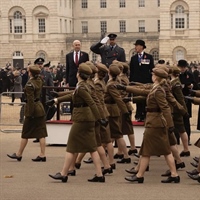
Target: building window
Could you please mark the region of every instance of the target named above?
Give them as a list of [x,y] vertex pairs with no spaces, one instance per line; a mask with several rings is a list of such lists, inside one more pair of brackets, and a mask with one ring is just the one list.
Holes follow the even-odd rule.
[[119,21],[119,25],[120,31],[121,33],[125,33],[126,31],[126,21],[122,20],[123,21]]
[[10,24],[9,22],[10,26],[10,33],[12,33],[12,19],[9,20]]
[[157,23],[158,28],[158,32],[160,32],[160,20],[158,20]]
[[88,33],[88,22],[86,21],[82,21],[82,33]]
[[45,28],[46,29],[45,23],[45,19],[44,18],[40,18],[39,20],[38,18],[38,25],[39,33],[45,33],[46,32]]
[[153,50],[151,53],[153,57],[154,61],[158,61],[159,59],[159,51],[157,50]]
[[121,8],[125,8],[126,6],[126,1],[124,0],[119,0],[119,7]]
[[107,3],[106,0],[100,0],[100,8],[106,8],[107,7]]
[[141,7],[145,7],[145,0],[138,0],[138,6]]
[[187,5],[177,5],[179,6],[174,5],[174,7],[172,4],[171,15],[171,28],[174,29],[184,29],[189,28],[189,11]]
[[160,6],[160,0],[157,0],[157,4],[159,8]]
[[23,26],[22,13],[18,11],[17,10],[14,14],[14,33],[22,33],[23,31]]
[[177,50],[176,53],[176,61],[178,61],[182,59],[184,59],[184,51],[180,50]]
[[86,0],[82,0],[82,8],[88,8],[88,1]]
[[101,32],[105,32],[103,33],[107,32],[107,21],[101,21],[100,24]]
[[138,23],[139,28],[139,32],[145,32],[145,20],[139,20]]
[[95,62],[97,61],[97,54],[93,53],[92,54],[92,61]]
[[176,7],[176,11],[174,12],[176,12],[175,23],[175,28],[179,29],[184,28],[185,28],[184,24],[185,26],[184,10],[184,7],[180,5]]

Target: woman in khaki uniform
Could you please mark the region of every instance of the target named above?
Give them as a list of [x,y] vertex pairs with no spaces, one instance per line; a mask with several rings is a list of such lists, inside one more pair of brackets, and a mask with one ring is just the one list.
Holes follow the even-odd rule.
[[[92,72],[92,73],[88,79],[87,82],[91,91],[91,96],[95,103],[99,111],[100,115],[101,118],[104,119],[106,118],[102,104],[101,104],[96,92],[96,88],[94,82],[94,77],[98,70],[97,68],[92,62],[88,61],[85,63],[91,68]],[[100,125],[99,123],[95,123],[95,133],[97,145],[97,151],[103,164],[104,169],[103,171],[103,175],[105,175],[107,173],[113,173],[112,169],[106,157],[106,153],[105,150],[102,145],[100,133]],[[76,161],[76,166],[77,164],[77,163],[81,163],[82,160],[86,153],[79,153],[77,160]]]
[[20,145],[18,152],[13,154],[14,155],[6,155],[9,157],[13,159],[18,159],[16,160],[21,161],[23,152],[28,142],[29,137],[30,138],[39,138],[40,145],[41,151],[38,157],[32,160],[37,162],[40,161],[44,162],[46,161],[45,152],[45,137],[47,137],[46,123],[45,116],[45,112],[42,104],[40,101],[40,99],[43,83],[42,79],[40,77],[40,71],[39,67],[35,66],[30,66],[28,71],[30,79],[28,81],[25,87],[24,92],[26,101],[25,108],[25,120],[23,126],[22,133],[21,137],[22,137]]
[[117,82],[118,75],[120,74],[120,70],[117,64],[111,64],[109,67],[109,73],[108,71],[109,78],[108,82],[107,82],[105,95],[104,97],[106,106],[109,113],[109,121],[111,136],[112,139],[117,141],[118,146],[123,153],[125,157],[120,160],[116,162],[119,163],[129,163],[132,161],[129,157],[128,153],[121,129],[121,125],[120,112],[124,115],[125,119],[131,122],[131,118],[130,113],[129,113],[125,103],[122,100],[122,98],[119,91],[116,89],[115,85],[119,83],[120,82]]
[[[174,66],[173,68],[172,66],[172,73],[170,73],[171,79],[171,89],[172,93],[178,102],[187,110],[187,109],[184,98],[182,91],[182,88],[181,83],[179,79],[180,70],[178,67]],[[187,134],[185,130],[183,119],[183,117],[175,107],[173,110],[173,117],[174,125],[180,135],[182,141],[183,147],[183,152],[189,152],[188,145],[188,138]]]
[[105,177],[102,175],[100,159],[97,151],[97,147],[95,135],[95,122],[98,121],[102,124],[106,125],[105,121],[101,120],[99,112],[95,103],[91,96],[89,86],[86,81],[92,73],[91,68],[87,64],[83,63],[79,65],[77,76],[78,82],[75,90],[73,94],[69,94],[61,97],[56,98],[46,103],[51,106],[52,104],[72,100],[74,108],[73,110],[72,117],[73,124],[70,131],[68,140],[67,145],[67,152],[66,152],[64,165],[61,171],[54,175],[49,175],[52,179],[60,180],[67,183],[68,177],[67,175],[71,164],[74,163],[78,153],[83,152],[90,152],[93,161],[96,169],[96,174],[94,178],[87,180],[93,182],[105,182]]
[[[128,121],[123,117],[125,116],[121,115],[121,123],[122,131],[123,135],[127,135],[130,143],[130,148],[128,152],[129,156],[130,155],[137,153],[137,150],[135,146],[135,138],[134,134],[132,121]],[[127,76],[127,74],[129,70],[129,66],[127,63],[123,62],[121,62],[115,61],[116,64],[117,62],[121,71],[120,75],[118,77],[120,81],[121,84],[126,86],[129,85],[129,80]],[[126,102],[126,106],[130,114],[131,117],[132,115],[133,108],[130,102]],[[125,91],[121,91],[121,94],[122,98],[128,97],[128,93]],[[116,155],[115,156],[118,154],[119,155],[121,155],[121,153],[118,148],[118,151]]]
[[[154,85],[147,98],[147,106],[146,110],[147,112],[145,124],[145,128],[143,140],[142,145],[140,151],[141,158],[140,159],[140,164],[138,174],[124,178],[128,181],[134,182],[143,183],[144,179],[144,174],[150,160],[150,156],[157,155],[164,155],[166,161],[169,167],[172,175],[167,178],[168,179],[160,181],[163,183],[169,183],[173,182],[177,183],[180,182],[180,178],[177,174],[173,156],[172,155],[168,138],[168,132],[173,132],[173,126],[170,107],[169,108],[168,103],[166,100],[166,94],[162,86],[164,84],[166,84],[166,79],[168,75],[163,69],[154,68],[153,71],[152,82],[153,80]],[[126,90],[128,92],[134,92],[131,86],[128,86],[118,85],[117,88]],[[143,94],[143,90],[141,90],[141,95]]]
[[[108,68],[103,64],[101,63],[97,63],[96,65],[98,69],[97,76],[94,81],[95,86],[96,94],[102,107],[105,118],[107,118],[108,120],[109,114],[104,101],[104,96],[106,89],[106,84],[104,80],[108,72]],[[112,169],[116,169],[116,165],[115,165],[113,157],[114,153],[114,148],[111,139],[110,128],[109,123],[107,127],[103,126],[100,126],[100,131],[101,141],[103,146],[106,147],[108,155],[109,161],[109,163],[112,168]]]

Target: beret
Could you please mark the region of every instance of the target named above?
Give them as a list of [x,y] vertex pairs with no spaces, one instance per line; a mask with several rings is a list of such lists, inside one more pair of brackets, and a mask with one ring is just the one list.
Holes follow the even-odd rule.
[[153,70],[152,70],[155,75],[161,78],[167,78],[168,76],[168,74],[165,70],[157,68],[153,68]]

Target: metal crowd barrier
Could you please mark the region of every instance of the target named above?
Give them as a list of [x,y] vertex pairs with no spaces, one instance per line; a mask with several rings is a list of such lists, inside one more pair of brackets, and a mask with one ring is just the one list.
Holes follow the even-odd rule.
[[14,103],[11,102],[12,98],[12,94],[23,94],[23,92],[4,92],[0,94],[0,131],[6,133],[10,133],[21,132],[22,130],[22,121],[20,121],[20,112],[24,107],[25,102],[20,102],[22,101],[18,98],[15,99]]

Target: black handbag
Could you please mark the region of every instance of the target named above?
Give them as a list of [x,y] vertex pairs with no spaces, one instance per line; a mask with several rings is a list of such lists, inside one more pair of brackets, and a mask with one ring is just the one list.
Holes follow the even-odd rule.
[[46,106],[46,110],[45,108],[46,112],[46,120],[51,120],[55,114],[57,110],[57,107],[55,106],[50,106],[52,107]]

